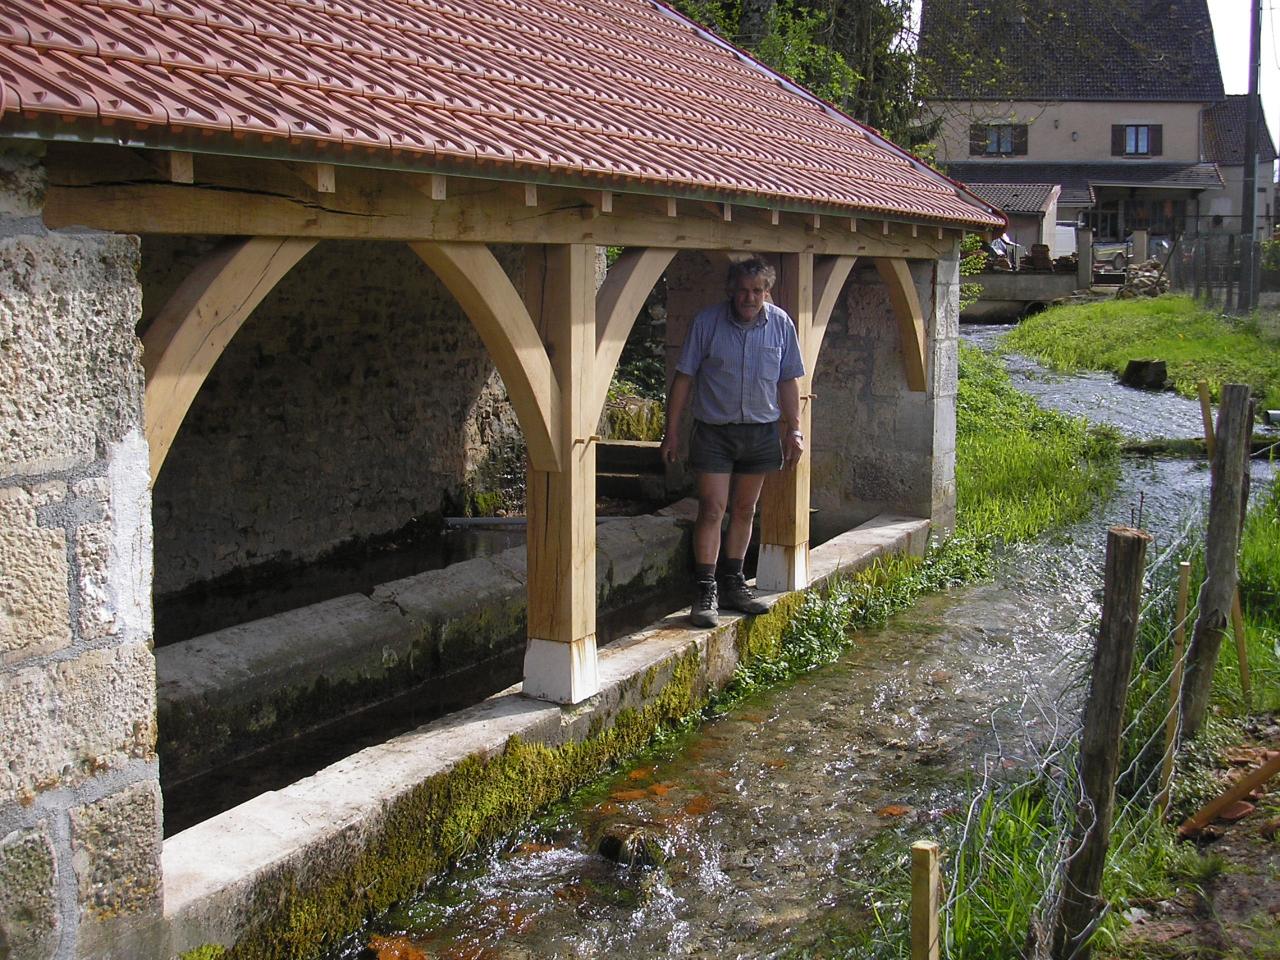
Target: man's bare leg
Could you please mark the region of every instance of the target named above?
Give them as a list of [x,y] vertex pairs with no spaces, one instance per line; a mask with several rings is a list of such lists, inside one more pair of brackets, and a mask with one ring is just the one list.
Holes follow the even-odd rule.
[[714,567],[720,551],[722,521],[729,502],[731,483],[731,474],[701,473],[697,475],[698,515],[695,523],[693,548],[695,565],[700,567],[709,565]]

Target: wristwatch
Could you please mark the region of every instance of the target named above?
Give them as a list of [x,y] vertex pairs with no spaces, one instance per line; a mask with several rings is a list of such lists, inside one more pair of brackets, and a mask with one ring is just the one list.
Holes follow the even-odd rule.
[[799,430],[790,430],[790,435],[798,439],[803,440],[804,436],[803,432]]

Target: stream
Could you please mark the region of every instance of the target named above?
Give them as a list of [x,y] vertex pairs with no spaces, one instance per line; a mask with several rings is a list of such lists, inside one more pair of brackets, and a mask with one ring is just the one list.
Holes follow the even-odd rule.
[[[828,923],[857,920],[865,909],[856,887],[867,857],[882,857],[938,832],[941,817],[965,808],[978,778],[1035,763],[1037,748],[1077,722],[1081,675],[1093,645],[1106,527],[1140,520],[1155,538],[1147,556],[1157,558],[1197,516],[1207,495],[1208,472],[1202,460],[1129,458],[1115,495],[1085,520],[1040,541],[1007,549],[993,581],[926,598],[880,628],[862,631],[840,660],[740,704],[660,752],[613,774],[512,835],[502,846],[473,855],[416,899],[384,916],[340,957],[354,960],[372,933],[400,935],[429,956],[494,960],[668,955],[727,958],[788,956],[820,943]],[[1006,359],[1015,383],[1046,406],[1114,425],[1135,439],[1198,437],[1199,405],[1170,394],[1141,394],[1100,375],[1058,376],[1019,356]],[[624,867],[593,852],[602,831],[641,830],[661,849],[661,868]],[[964,328],[964,339],[989,349],[1003,328]],[[1255,461],[1253,490],[1264,488],[1273,466]]]

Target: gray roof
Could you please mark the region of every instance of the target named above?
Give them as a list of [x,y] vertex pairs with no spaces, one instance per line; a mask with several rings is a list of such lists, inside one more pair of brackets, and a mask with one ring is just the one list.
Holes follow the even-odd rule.
[[920,48],[926,74],[934,89],[930,99],[1212,102],[1223,98],[1223,87],[1206,0],[923,0]]
[[984,183],[970,183],[969,190],[982,199],[1007,213],[1034,214],[1045,212],[1055,194],[1058,184],[1048,183]]
[[[1246,94],[1229,95],[1225,100],[1205,110],[1202,116],[1204,159],[1221,164],[1243,165],[1247,117],[1248,98]],[[1268,129],[1264,113],[1260,110],[1258,114],[1258,145],[1260,162],[1271,162],[1277,158],[1275,147]]]
[[1181,163],[1130,161],[1086,163],[1059,163],[964,161],[948,164],[948,175],[968,185],[973,192],[979,192],[980,185],[997,184],[1005,185],[1054,183],[1062,187],[1060,202],[1070,205],[1091,204],[1094,198],[1094,187],[1114,185],[1195,191],[1222,188],[1223,182],[1216,165],[1212,163]]

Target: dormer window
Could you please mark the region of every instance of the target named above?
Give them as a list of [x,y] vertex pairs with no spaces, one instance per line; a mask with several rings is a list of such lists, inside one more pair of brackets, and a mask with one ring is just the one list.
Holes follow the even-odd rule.
[[979,156],[996,156],[1027,155],[1028,129],[1027,124],[972,124],[970,130],[970,155]]
[[1118,124],[1112,126],[1112,155],[1137,157],[1158,156],[1162,155],[1162,125],[1154,124]]

